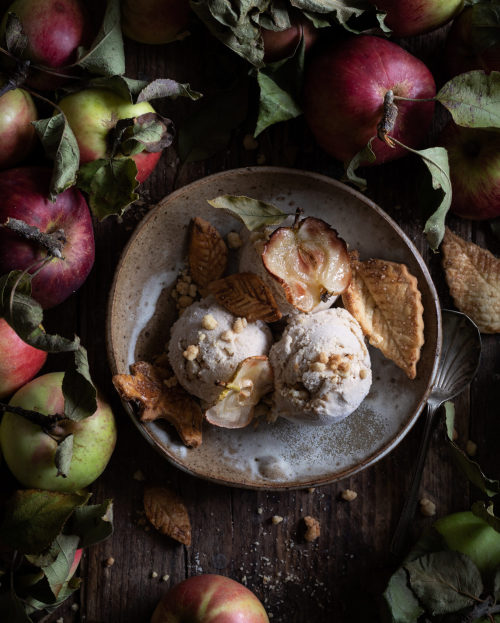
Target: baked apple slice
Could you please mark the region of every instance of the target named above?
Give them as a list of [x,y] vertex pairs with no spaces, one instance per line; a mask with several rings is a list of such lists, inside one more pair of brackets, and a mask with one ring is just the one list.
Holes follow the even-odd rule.
[[262,258],[264,265],[273,278],[277,280],[283,288],[288,302],[302,312],[310,312],[323,300],[327,297],[340,294],[347,288],[351,279],[351,268],[346,244],[332,227],[322,220],[314,217],[308,217],[302,220],[297,219],[293,227],[281,227],[275,230],[264,247]]
[[238,367],[232,379],[224,384],[224,388],[217,401],[205,414],[207,421],[214,425],[225,428],[242,428],[248,425],[253,418],[254,408],[263,396],[273,390],[273,372],[267,356],[253,356],[242,361]]

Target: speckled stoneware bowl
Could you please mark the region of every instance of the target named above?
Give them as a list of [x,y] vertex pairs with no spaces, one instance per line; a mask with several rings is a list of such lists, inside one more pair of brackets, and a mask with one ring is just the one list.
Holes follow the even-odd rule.
[[162,350],[169,338],[169,329],[176,315],[170,291],[180,270],[186,266],[187,230],[191,218],[198,215],[210,221],[224,235],[242,225],[225,212],[212,208],[206,201],[222,194],[246,195],[273,203],[284,211],[293,213],[299,205],[307,216],[316,216],[331,224],[352,249],[358,249],[362,260],[373,257],[405,263],[418,279],[424,309],[425,341],[415,380],[409,380],[402,371],[370,346],[374,381],[369,394],[357,411],[342,422],[324,426],[296,425],[285,420],[237,430],[221,429],[204,424],[202,446],[189,450],[180,441],[174,428],[162,421],[145,425],[140,424],[130,404],[123,405],[143,435],[159,452],[179,467],[194,475],[224,484],[251,488],[278,489],[314,486],[342,479],[374,463],[398,444],[414,424],[432,387],[441,348],[441,318],[437,295],[429,273],[419,253],[399,227],[377,206],[361,194],[330,178],[304,171],[269,167],[225,171],[197,181],[167,196],[141,222],[125,250],[117,269],[109,301],[107,328],[108,351],[112,373],[128,373],[130,364],[137,360],[150,358]]

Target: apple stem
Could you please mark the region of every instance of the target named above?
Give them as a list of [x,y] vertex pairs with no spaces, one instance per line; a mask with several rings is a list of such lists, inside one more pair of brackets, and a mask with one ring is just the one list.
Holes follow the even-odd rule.
[[394,129],[398,114],[398,108],[394,103],[394,94],[392,90],[388,90],[384,96],[383,111],[383,116],[377,126],[377,137],[389,146],[394,149],[395,145],[393,139],[388,135]]
[[295,220],[294,218],[293,228],[296,229],[298,228],[299,224],[300,217],[302,216],[304,211],[301,207],[297,207],[295,214]]
[[0,413],[10,412],[23,417],[33,423],[40,426],[45,433],[50,434],[51,430],[60,422],[67,419],[65,415],[61,414],[55,414],[45,415],[36,411],[24,409],[25,408],[10,405],[0,402]]
[[63,230],[59,229],[49,234],[41,232],[36,226],[31,226],[21,220],[8,217],[3,225],[25,239],[36,242],[47,250],[51,256],[61,259],[63,259],[62,250],[66,242],[66,238]]

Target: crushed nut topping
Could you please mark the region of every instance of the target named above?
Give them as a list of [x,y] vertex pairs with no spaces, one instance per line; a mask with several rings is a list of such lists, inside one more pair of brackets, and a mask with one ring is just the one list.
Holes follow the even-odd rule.
[[183,353],[183,357],[189,361],[194,361],[198,355],[199,353],[199,347],[195,345],[189,345],[185,351]]
[[177,301],[178,305],[179,308],[183,308],[184,309],[190,306],[193,302],[193,298],[187,295],[183,295],[179,297]]
[[356,491],[348,489],[345,489],[341,494],[342,499],[346,501],[350,502],[356,499],[358,495]]
[[218,326],[218,322],[212,314],[206,314],[203,318],[201,323],[203,328],[207,330],[213,330]]
[[318,361],[311,363],[310,368],[311,370],[317,372],[322,372],[326,370],[326,365],[323,363]]
[[221,334],[220,339],[227,342],[231,342],[233,339],[233,333],[231,330],[227,330]]
[[326,352],[322,351],[318,356],[318,357],[317,361],[324,364],[328,363],[329,359],[328,355]]
[[234,333],[239,333],[243,332],[245,328],[246,328],[248,323],[246,318],[242,317],[237,317],[232,326],[232,329]]
[[271,520],[274,525],[276,525],[282,522],[283,522],[283,517],[278,515],[274,515]]
[[359,375],[361,379],[365,379],[368,375],[368,370],[363,368],[363,369],[360,370]]

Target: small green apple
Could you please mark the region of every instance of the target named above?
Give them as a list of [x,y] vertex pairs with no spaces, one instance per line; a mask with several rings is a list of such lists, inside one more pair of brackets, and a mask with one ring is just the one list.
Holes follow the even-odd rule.
[[[0,427],[0,446],[9,469],[24,487],[57,491],[74,492],[91,484],[104,470],[113,452],[116,440],[116,428],[114,416],[109,405],[98,396],[98,409],[93,415],[79,422],[67,421],[60,422],[65,434],[74,434],[72,462],[67,477],[57,476],[55,457],[58,442],[43,431],[41,427],[16,414],[5,412]],[[64,372],[43,375],[34,379],[19,390],[8,404],[39,412],[45,415],[64,412],[64,398],[62,392],[62,383]]]

